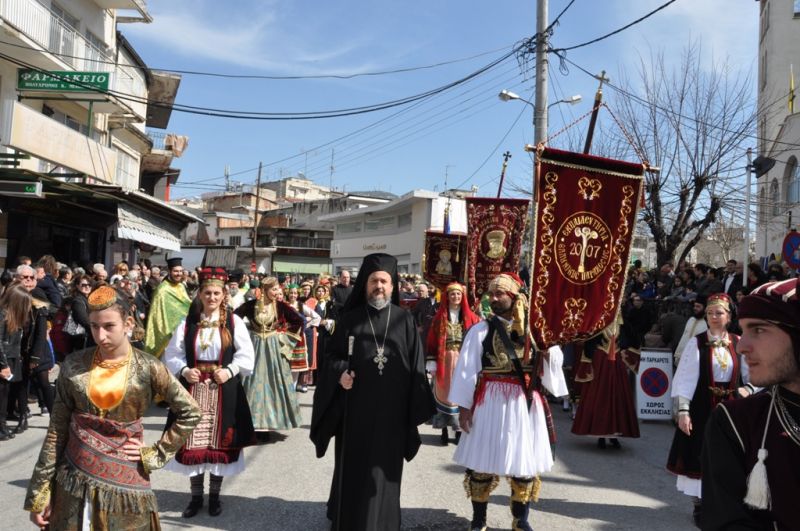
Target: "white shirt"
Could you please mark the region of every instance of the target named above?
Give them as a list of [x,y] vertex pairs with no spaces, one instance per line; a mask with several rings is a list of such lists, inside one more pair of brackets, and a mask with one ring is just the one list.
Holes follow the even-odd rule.
[[[448,401],[464,408],[472,408],[478,376],[482,370],[481,358],[483,351],[483,342],[488,332],[489,328],[487,321],[481,321],[469,330],[464,339],[457,364],[453,373]],[[551,347],[549,359],[544,360],[544,374],[541,383],[555,396],[562,396],[567,394],[566,385],[561,365],[564,356],[559,347]]]
[[708,330],[707,324],[704,318],[698,319],[694,317],[690,317],[685,326],[684,331],[675,351],[675,359],[676,363],[679,363],[681,357],[687,345],[695,336]]
[[[255,362],[255,354],[250,336],[245,324],[241,318],[233,314],[234,328],[232,336],[235,350],[232,361],[227,367],[232,371],[233,375],[240,374],[244,377],[252,373]],[[183,319],[176,329],[164,353],[164,362],[169,370],[177,376],[187,365],[184,336],[186,319]],[[201,328],[197,336],[195,347],[196,361],[218,361],[221,348],[221,340],[218,328]],[[199,347],[202,340],[210,340],[208,348],[204,350]],[[219,311],[215,311],[209,319],[214,320],[219,319]],[[209,337],[201,337],[205,332]]]
[[[690,401],[694,395],[700,374],[700,354],[697,341],[694,337],[686,346],[682,354],[676,371],[673,380],[671,395],[673,398],[680,397]],[[713,378],[715,382],[729,382],[733,374],[733,365],[730,352],[728,347],[715,347],[711,357]],[[739,356],[740,362],[740,372],[743,383],[749,383],[749,368],[743,356]],[[723,369],[720,363],[721,360],[727,366]]]

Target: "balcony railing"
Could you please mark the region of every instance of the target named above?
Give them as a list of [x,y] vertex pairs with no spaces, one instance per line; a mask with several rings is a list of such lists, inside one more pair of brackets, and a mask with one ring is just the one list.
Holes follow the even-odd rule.
[[[36,0],[0,0],[0,17],[6,22],[17,29],[42,47],[58,57],[63,62],[77,71],[112,72],[112,90],[122,93],[139,97],[147,95],[143,74],[132,67],[124,65],[116,65],[114,60],[107,50],[102,49],[92,43],[75,28],[57,16]],[[141,109],[142,114],[147,111]]]
[[148,129],[147,131],[147,135],[153,143],[152,149],[159,150],[166,150],[168,149],[165,144],[165,140],[168,133],[163,131],[156,131]]
[[292,237],[278,237],[274,239],[276,247],[312,248],[310,249],[329,249],[332,240],[328,238],[314,238]]
[[63,61],[77,70],[84,71],[113,71],[114,67],[113,62],[107,53],[91,43],[74,28],[55,15],[44,6],[35,0],[0,0],[0,16],[11,25],[15,27],[44,48],[57,55]]

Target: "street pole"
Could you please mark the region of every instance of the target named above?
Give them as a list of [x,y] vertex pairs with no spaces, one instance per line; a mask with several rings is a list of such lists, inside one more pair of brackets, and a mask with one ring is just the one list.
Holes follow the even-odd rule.
[[547,49],[548,45],[546,31],[548,23],[548,0],[537,0],[537,35],[535,65],[536,75],[534,119],[534,146],[546,140],[548,124],[547,106],[548,86],[548,70]]
[[748,282],[749,248],[750,233],[751,187],[752,159],[752,149],[748,147],[747,152],[746,183],[745,200],[746,211],[745,216],[744,245],[744,256],[742,273],[742,277],[743,288],[747,288]]
[[262,171],[262,162],[259,162],[258,172],[257,176],[256,195],[254,216],[254,220],[252,240],[252,256],[251,267],[256,264],[256,245],[259,213],[260,201],[260,186]]

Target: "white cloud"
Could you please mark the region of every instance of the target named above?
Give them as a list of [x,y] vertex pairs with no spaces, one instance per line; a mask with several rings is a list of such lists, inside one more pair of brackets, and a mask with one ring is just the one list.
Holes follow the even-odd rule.
[[288,14],[282,12],[271,2],[260,2],[247,8],[229,9],[227,4],[212,2],[177,0],[152,9],[154,23],[132,25],[124,29],[126,33],[140,39],[144,39],[164,49],[165,55],[171,53],[282,74],[327,74],[360,72],[372,69],[374,65],[350,60],[363,45],[363,39],[356,36],[339,39],[334,43],[327,41],[321,42],[309,21],[299,27],[286,21]]
[[[626,45],[620,50],[632,58],[649,55],[648,48],[666,51],[670,57],[678,58],[680,51],[691,41],[701,42],[704,61],[709,62],[712,58],[718,62],[727,60],[733,65],[746,69],[754,67],[758,49],[758,32],[759,4],[750,0],[678,0],[627,33]],[[618,0],[619,11],[633,15],[643,14],[663,4],[665,0]]]

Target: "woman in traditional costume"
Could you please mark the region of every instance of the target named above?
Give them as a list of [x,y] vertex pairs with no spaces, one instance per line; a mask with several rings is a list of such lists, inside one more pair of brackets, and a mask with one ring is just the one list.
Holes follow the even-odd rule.
[[331,297],[331,286],[330,279],[326,278],[321,278],[314,289],[316,302],[315,311],[321,318],[320,325],[317,329],[316,349],[318,354],[318,369],[324,370],[324,365],[326,361],[326,355],[327,347],[334,332],[336,319],[338,315],[338,308],[334,303]]
[[581,395],[571,432],[577,435],[588,435],[599,437],[597,444],[600,449],[606,449],[606,437],[610,438],[610,445],[616,449],[622,448],[618,437],[638,438],[640,434],[633,392],[628,372],[637,373],[640,358],[639,345],[627,345],[620,337],[621,318],[619,318],[599,335],[584,343],[578,343],[574,346],[579,357],[579,363],[575,379],[580,385]]
[[453,373],[458,359],[463,337],[471,326],[479,322],[480,318],[469,308],[466,295],[466,288],[455,281],[446,287],[447,304],[441,304],[432,320],[427,337],[426,353],[427,359],[427,368],[433,375],[433,393],[437,411],[432,421],[434,429],[442,429],[441,441],[444,446],[449,442],[448,427],[454,429],[456,443],[460,438],[460,427],[458,421],[459,407],[447,400]]
[[[160,530],[156,498],[150,486],[149,476],[152,471],[163,467],[180,447],[200,420],[200,411],[191,397],[158,359],[131,347],[128,339],[133,323],[127,297],[110,286],[102,286],[88,297],[91,331],[98,346],[71,354],[62,364],[50,424],[27,492],[25,506],[36,526],[62,530],[98,529],[121,530]],[[157,394],[168,403],[175,420],[154,445],[144,445],[142,419]]]
[[[279,300],[282,290],[277,278],[268,276],[262,283],[261,297],[257,300],[246,302],[236,310],[237,315],[248,320],[255,352],[255,365],[252,375],[244,379],[244,387],[252,414],[252,421],[256,430],[262,432],[293,429],[301,425],[302,417],[293,383],[290,362],[295,348],[302,338],[303,318],[285,302]],[[266,439],[269,435],[261,435],[260,439]]]
[[[221,514],[220,490],[224,477],[240,473],[246,467],[242,449],[254,442],[253,424],[240,378],[251,374],[254,362],[253,346],[245,325],[239,317],[228,311],[225,289],[227,275],[224,269],[207,267],[200,271],[200,287],[187,316],[178,326],[165,350],[164,362],[171,372],[176,375],[199,404],[202,414],[201,422],[177,453],[175,460],[169,463],[167,469],[189,476],[192,499],[181,516],[188,518],[195,516],[203,504],[204,476],[209,473],[209,499],[208,512],[212,517]],[[167,420],[167,429],[171,426],[175,415],[170,413]]]
[[731,318],[730,298],[724,292],[709,296],[706,307],[706,319],[708,323],[708,330],[696,336],[688,342],[681,356],[673,381],[671,395],[678,401],[678,424],[669,453],[667,469],[677,475],[677,489],[693,498],[695,522],[700,520],[701,472],[700,461],[706,423],[716,405],[724,401],[750,395],[754,388],[743,385],[749,381],[747,364],[735,351],[739,337],[726,331]]
[[287,303],[299,314],[304,317],[303,341],[296,346],[294,352],[301,351],[306,357],[302,360],[297,360],[293,357],[291,364],[293,378],[298,392],[307,392],[307,375],[317,368],[316,335],[316,330],[321,321],[320,315],[316,313],[312,307],[299,299],[299,288],[296,284],[288,285],[285,295]]

